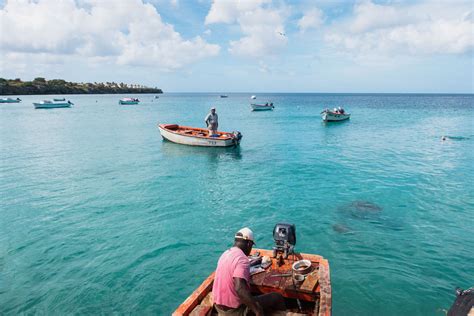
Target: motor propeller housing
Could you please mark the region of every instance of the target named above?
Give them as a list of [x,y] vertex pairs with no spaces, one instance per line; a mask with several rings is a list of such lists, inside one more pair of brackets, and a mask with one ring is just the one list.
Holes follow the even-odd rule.
[[273,237],[275,242],[275,246],[273,248],[273,257],[276,258],[278,253],[282,253],[285,260],[288,256],[288,255],[294,253],[294,248],[296,244],[296,228],[294,224],[282,223],[277,223],[274,228],[273,233]]

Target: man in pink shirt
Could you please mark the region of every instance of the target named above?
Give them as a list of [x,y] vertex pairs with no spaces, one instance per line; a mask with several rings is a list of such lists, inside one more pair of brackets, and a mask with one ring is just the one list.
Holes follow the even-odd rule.
[[285,310],[284,298],[279,293],[271,293],[253,297],[250,291],[250,266],[248,257],[254,244],[253,232],[248,228],[244,228],[236,232],[234,246],[222,254],[218,262],[213,285],[213,297],[216,309],[219,315],[246,315],[248,309],[254,312],[256,316],[264,315],[264,310]]

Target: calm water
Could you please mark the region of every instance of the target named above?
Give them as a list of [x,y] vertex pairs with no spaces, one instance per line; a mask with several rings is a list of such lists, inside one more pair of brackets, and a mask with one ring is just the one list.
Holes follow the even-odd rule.
[[[69,96],[76,105],[69,109],[34,110],[31,102],[41,100],[44,96],[25,96],[21,104],[0,104],[1,163],[0,168],[0,314],[170,314],[214,268],[220,253],[231,245],[234,232],[246,225],[254,230],[259,248],[272,247],[272,229],[276,222],[285,221],[297,224],[297,251],[321,254],[330,260],[334,315],[439,315],[453,303],[455,286],[468,287],[474,285],[474,212],[473,178],[474,174],[474,95],[406,95],[258,94],[260,101],[271,99],[277,108],[272,112],[251,112],[248,103],[249,94],[229,94],[229,99],[220,99],[217,94],[165,94],[156,100],[150,95],[141,95],[142,103],[136,106],[118,106],[118,95]],[[155,123],[164,122],[201,126],[210,105],[216,105],[220,119],[220,130],[240,130],[244,136],[240,149],[212,149],[188,147],[162,141]],[[343,105],[353,115],[349,122],[324,125],[318,115],[323,108]],[[454,137],[442,143],[442,134]]]

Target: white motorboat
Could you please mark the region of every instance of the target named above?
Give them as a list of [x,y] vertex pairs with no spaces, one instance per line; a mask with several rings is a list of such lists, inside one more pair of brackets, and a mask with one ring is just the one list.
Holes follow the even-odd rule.
[[9,97],[7,98],[0,98],[0,103],[20,103],[21,101],[21,99],[19,98],[14,99]]
[[330,122],[341,121],[346,120],[350,118],[350,114],[345,112],[344,108],[338,107],[340,108],[335,108],[332,110],[326,109],[320,113],[324,122]]
[[138,98],[123,98],[119,100],[119,104],[124,105],[134,105],[139,103],[140,102]]
[[255,100],[253,99],[256,99],[256,97],[257,96],[253,95],[252,94],[251,99]]
[[222,132],[218,131],[216,135],[209,136],[209,130],[201,128],[182,126],[175,124],[159,124],[158,127],[163,138],[167,140],[175,143],[194,146],[217,147],[221,147],[238,146],[241,140],[242,136],[240,132]]
[[72,102],[68,100],[67,102],[65,101],[58,101],[44,100],[42,101],[37,103],[33,103],[34,107],[37,109],[41,109],[60,108],[65,108],[70,107],[74,104]]
[[273,110],[274,108],[273,103],[267,103],[265,104],[251,104],[252,111],[264,111]]

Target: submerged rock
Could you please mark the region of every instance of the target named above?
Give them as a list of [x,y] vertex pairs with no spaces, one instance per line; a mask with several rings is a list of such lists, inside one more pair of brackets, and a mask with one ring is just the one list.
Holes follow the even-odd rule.
[[350,203],[340,207],[339,208],[340,211],[347,212],[353,217],[358,218],[366,218],[371,216],[372,215],[380,213],[383,209],[382,207],[374,203],[367,201],[361,200],[357,200]]
[[332,225],[332,228],[335,232],[340,233],[342,234],[351,232],[351,231],[346,225],[337,223]]
[[383,210],[383,208],[376,204],[371,202],[365,201],[355,201],[351,203],[350,206],[356,210],[362,212],[379,212]]

